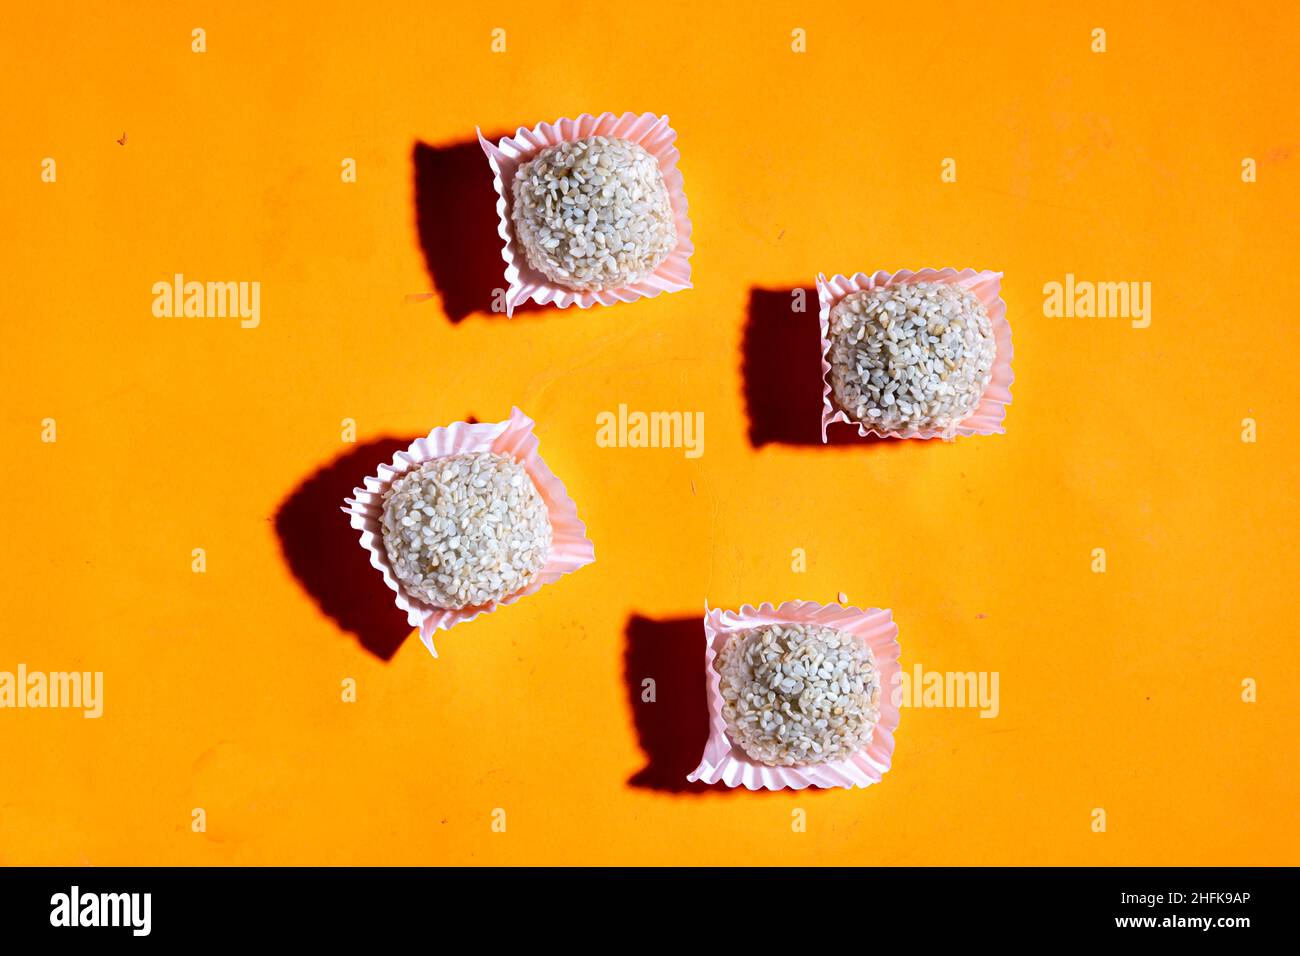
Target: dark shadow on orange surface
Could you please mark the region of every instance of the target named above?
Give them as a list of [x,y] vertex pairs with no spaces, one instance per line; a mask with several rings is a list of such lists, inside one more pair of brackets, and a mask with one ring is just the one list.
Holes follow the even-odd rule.
[[[634,724],[648,763],[628,781],[633,787],[676,792],[702,791],[719,789],[685,780],[698,764],[709,735],[709,723],[704,655],[703,623],[700,617],[660,620],[632,616],[626,630],[625,677]],[[654,680],[654,701],[642,699],[648,695],[646,680]]]
[[[504,312],[493,312],[494,291],[506,287],[502,251],[503,241],[498,233],[497,197],[488,160],[477,139],[438,146],[416,142],[412,152],[417,229],[426,265],[450,322],[459,323],[472,314],[504,317]],[[530,301],[514,309],[516,313],[544,308]]]
[[391,659],[411,630],[403,611],[395,605],[393,592],[386,586],[379,572],[370,565],[368,552],[359,545],[359,532],[351,527],[348,516],[341,511],[345,499],[382,463],[390,461],[396,452],[407,448],[414,439],[382,438],[356,446],[306,479],[281,505],[274,519],[285,560],[301,585],[341,630],[353,634],[365,649],[384,661]]
[[[751,446],[758,448],[771,443],[821,447],[821,417],[823,405],[823,387],[817,290],[813,289],[751,289],[742,350],[742,370]],[[854,426],[837,422],[828,429],[828,445],[890,445],[899,443],[873,436],[862,438]],[[803,311],[795,311],[795,291],[802,291]]]

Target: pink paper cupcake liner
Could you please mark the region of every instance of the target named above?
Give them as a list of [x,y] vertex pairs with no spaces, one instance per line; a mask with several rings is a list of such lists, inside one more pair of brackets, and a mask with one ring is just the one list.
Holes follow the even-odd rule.
[[[863,788],[879,782],[890,767],[895,744],[894,735],[900,720],[898,695],[894,691],[900,680],[898,629],[889,610],[823,605],[810,601],[792,601],[775,608],[767,602],[756,608],[746,604],[737,611],[707,608],[704,620],[708,707],[710,712],[710,733],[699,765],[686,779],[749,789]],[[842,630],[862,638],[873,652],[880,677],[880,717],[869,744],[848,758],[808,767],[774,767],[751,760],[740,747],[733,745],[726,730],[720,686],[721,677],[713,665],[722,646],[735,633],[774,623],[817,625]]]
[[[406,451],[396,453],[389,464],[380,464],[375,475],[364,478],[364,487],[356,488],[341,510],[350,516],[351,526],[360,532],[360,545],[369,552],[371,565],[381,573],[385,582],[394,593],[394,604],[406,612],[409,625],[419,628],[421,640],[434,657],[438,657],[432,638],[434,631],[444,630],[495,610],[502,605],[511,604],[595,560],[594,547],[562,482],[555,476],[538,453],[538,441],[533,431],[536,423],[515,407],[508,420],[495,423],[457,423],[433,429],[427,437],[415,440]],[[509,456],[525,467],[546,506],[554,537],[546,565],[532,583],[497,602],[460,609],[435,608],[407,594],[393,574],[382,539],[383,496],[397,477],[429,460],[473,452],[493,452]]]
[[[1011,402],[1011,385],[1013,381],[1011,329],[1006,318],[1006,305],[1000,296],[1001,272],[947,269],[923,269],[918,272],[907,270],[891,273],[880,271],[870,276],[860,272],[849,278],[839,274],[828,280],[823,273],[817,276],[817,286],[820,309],[823,384],[822,441],[827,442],[827,426],[837,422],[857,424],[859,435],[907,439],[953,438],[960,436],[1002,434],[1007,405]],[[831,308],[850,293],[918,282],[948,282],[971,291],[987,308],[995,340],[996,350],[991,379],[976,409],[949,433],[941,429],[884,430],[856,420],[835,405],[830,380],[829,341],[829,321]]]
[[[580,308],[626,302],[691,288],[691,227],[681,173],[677,167],[679,152],[675,145],[676,134],[665,115],[624,113],[620,116],[606,112],[597,117],[584,113],[575,119],[561,118],[553,124],[542,122],[530,130],[521,127],[513,137],[504,137],[495,145],[476,132],[493,172],[505,267],[507,316],[516,308],[530,299],[540,304],[551,303],[563,309],[575,304]],[[529,265],[526,255],[517,242],[510,213],[513,198],[512,183],[519,167],[547,147],[596,135],[627,140],[638,144],[658,160],[675,218],[677,245],[656,270],[643,281],[614,289],[598,291],[576,291],[555,284]]]

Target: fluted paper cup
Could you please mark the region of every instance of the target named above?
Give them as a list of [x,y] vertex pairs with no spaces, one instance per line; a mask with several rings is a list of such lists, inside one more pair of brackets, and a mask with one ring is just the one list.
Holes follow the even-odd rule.
[[[708,707],[710,714],[710,733],[699,766],[687,776],[688,780],[750,789],[863,788],[879,782],[891,766],[895,734],[900,718],[898,697],[893,691],[900,679],[898,629],[889,610],[823,605],[810,601],[792,601],[774,608],[769,602],[757,608],[747,604],[736,611],[707,608],[704,620]],[[726,641],[734,634],[769,624],[811,624],[845,631],[861,638],[872,649],[880,681],[879,719],[868,744],[848,758],[805,767],[775,767],[752,760],[727,734],[720,684],[722,680],[713,663]]]
[[[597,116],[585,113],[574,119],[562,118],[553,123],[539,123],[530,130],[520,127],[513,137],[504,137],[495,144],[485,139],[479,129],[477,135],[493,172],[506,281],[506,314],[511,316],[515,308],[529,300],[562,308],[572,305],[585,309],[597,304],[609,305],[691,288],[690,256],[693,252],[690,223],[682,176],[677,167],[679,152],[675,144],[676,135],[667,117],[651,113],[636,114],[628,112],[618,116],[608,111]],[[677,239],[676,246],[651,275],[639,282],[608,290],[578,291],[558,285],[530,266],[525,253],[516,238],[510,212],[513,202],[512,183],[519,167],[548,147],[593,136],[602,136],[635,142],[657,159],[674,215]]]
[[[1001,272],[947,269],[925,269],[915,272],[904,270],[892,273],[879,271],[869,276],[860,272],[850,277],[837,274],[830,280],[820,273],[816,281],[819,301],[823,383],[822,441],[826,443],[828,426],[839,421],[857,425],[860,436],[912,439],[942,438],[949,441],[958,436],[1002,434],[1007,405],[1011,402],[1011,385],[1013,381],[1011,329],[1006,317],[1006,305],[1000,296]],[[946,282],[971,291],[988,310],[996,347],[991,379],[974,411],[954,428],[946,432],[937,428],[900,430],[882,429],[853,418],[836,404],[831,383],[829,323],[831,309],[842,299],[854,292],[920,282]]]
[[[594,547],[562,482],[555,476],[538,453],[538,440],[533,432],[535,422],[518,409],[513,407],[509,419],[495,423],[458,422],[433,429],[427,437],[415,440],[406,451],[397,452],[390,463],[379,465],[376,474],[364,479],[364,487],[354,489],[353,496],[346,499],[342,510],[350,516],[351,526],[360,532],[360,545],[369,552],[371,563],[394,594],[394,604],[406,613],[409,625],[419,628],[421,640],[436,659],[437,655],[432,635],[516,601],[594,561]],[[476,452],[493,452],[513,458],[526,469],[546,507],[554,536],[547,562],[534,582],[496,602],[459,609],[436,608],[406,593],[394,575],[382,539],[383,497],[397,478],[428,461],[449,456]]]

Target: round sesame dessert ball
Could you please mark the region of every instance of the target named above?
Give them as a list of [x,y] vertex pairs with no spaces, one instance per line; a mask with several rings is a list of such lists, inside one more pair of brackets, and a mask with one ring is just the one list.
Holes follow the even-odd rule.
[[976,409],[990,381],[996,350],[990,318],[984,305],[971,291],[947,282],[921,282],[849,293],[831,309],[828,328],[832,394],[837,405],[857,422],[882,430],[937,429],[950,435]]
[[626,140],[597,136],[550,146],[519,167],[513,181],[513,204],[511,215],[516,235],[530,265],[556,284],[578,291],[604,291],[637,282],[651,275],[675,247],[677,239],[674,217],[666,186],[656,159],[639,145]]
[[533,582],[547,562],[553,535],[546,507],[525,468],[507,456],[483,451],[430,460],[395,480],[383,499],[382,538],[394,575],[407,594],[435,607],[454,609],[479,606],[504,598]]
[[806,766],[844,759],[868,745],[879,717],[880,680],[872,650],[857,636],[823,626],[784,624],[765,625],[732,635],[713,662],[720,676],[724,718],[729,738],[754,761],[773,766]]

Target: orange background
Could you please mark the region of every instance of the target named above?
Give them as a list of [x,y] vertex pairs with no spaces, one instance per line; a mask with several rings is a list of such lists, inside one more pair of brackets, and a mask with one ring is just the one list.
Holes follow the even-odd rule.
[[[12,10],[0,41],[5,288],[3,433],[9,504],[1,592],[0,669],[103,670],[106,712],[0,710],[0,862],[7,864],[604,864],[1297,864],[1297,505],[1300,135],[1294,69],[1295,4],[1261,2],[1227,14],[1216,4],[1093,3],[1073,13],[1034,4],[863,6],[653,4],[650,16],[602,3],[485,5],[470,14],[432,5],[260,4],[44,5]],[[971,710],[904,710],[892,772],[868,791],[763,794],[670,788],[701,725],[694,624],[705,606],[837,595],[895,610],[906,669],[999,671],[1002,714],[988,721]],[[576,499],[598,562],[512,607],[442,635],[435,662],[373,581],[336,501],[394,445],[455,419],[502,419],[515,403],[537,420],[542,453]],[[694,290],[628,306],[494,316],[459,284],[499,265],[487,169],[472,136],[601,109],[667,112],[677,130],[696,243]],[[816,408],[795,365],[816,348],[815,316],[773,315],[788,290],[825,272],[948,266],[1003,269],[1017,376],[1005,436],[936,443],[813,445],[790,408]],[[1081,279],[1152,282],[1153,323],[1043,317],[1042,286],[1070,271]],[[193,279],[261,281],[262,321],[153,318],[151,286],[178,271]],[[705,453],[596,447],[595,415],[618,407],[705,412]],[[656,705],[633,704],[642,676],[660,681]],[[1090,52],[1092,28],[1108,30],[1108,53]],[[340,442],[342,419],[357,420],[358,445]],[[958,182],[940,183],[942,158],[957,160]],[[792,28],[807,30],[807,54],[790,52]],[[42,158],[57,160],[57,183],[40,182]],[[343,158],[357,159],[358,182],[340,182]],[[207,30],[207,53],[191,52],[191,28]],[[1258,183],[1241,182],[1245,156],[1258,160]],[[1241,702],[1242,679],[1258,681],[1258,703]],[[1258,443],[1240,440],[1246,416],[1258,419]],[[1107,810],[1107,833],[1091,832],[1092,808]],[[507,29],[507,53],[489,51],[496,26]],[[57,443],[40,442],[45,417],[57,419]],[[191,573],[195,547],[207,549],[208,572]],[[791,832],[793,808],[807,810],[807,833]],[[1095,547],[1107,549],[1107,573],[1090,571]],[[339,700],[346,677],[358,681],[357,703]]]

